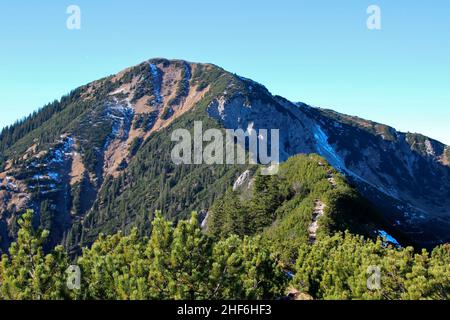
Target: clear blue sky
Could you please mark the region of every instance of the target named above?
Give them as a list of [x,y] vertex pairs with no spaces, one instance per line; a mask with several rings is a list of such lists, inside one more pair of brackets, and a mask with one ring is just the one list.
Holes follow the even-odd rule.
[[[238,0],[216,1],[210,0],[172,1],[102,0],[42,1],[2,0],[0,8],[0,127],[9,124],[76,87],[153,57],[179,58],[197,62],[212,62],[228,70],[263,83],[274,93],[288,98],[389,124],[403,131],[421,132],[450,145],[450,1],[385,0],[294,0],[290,1]],[[382,12],[382,31],[373,31],[366,29],[366,8],[372,4],[380,5]],[[66,8],[72,4],[80,6],[82,14],[81,30],[67,30],[66,25]]]

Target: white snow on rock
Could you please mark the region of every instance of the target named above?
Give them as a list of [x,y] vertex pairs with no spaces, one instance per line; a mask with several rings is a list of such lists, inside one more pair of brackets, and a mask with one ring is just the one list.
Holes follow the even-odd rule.
[[57,147],[52,153],[53,157],[49,160],[49,164],[60,164],[64,162],[65,158],[65,156],[69,154],[71,152],[74,142],[73,138],[69,137],[67,137],[63,142],[62,146]]
[[150,64],[150,70],[152,75],[153,81],[154,94],[156,98],[156,100],[158,104],[162,103],[161,89],[159,77],[160,79],[160,77],[157,66],[154,64]]
[[51,180],[55,181],[59,181],[59,174],[54,172],[49,172],[47,175],[49,176]]
[[328,141],[328,137],[318,124],[315,128],[314,136],[316,140],[319,153],[327,159],[330,163],[334,167],[341,170],[346,170],[345,165],[343,161],[339,155],[335,152],[334,148],[330,145]]
[[[126,105],[121,103],[114,99],[116,101],[113,103],[109,103],[107,106],[107,116],[113,120],[111,134],[115,138],[119,138],[119,139],[123,138],[122,136],[125,132],[125,127],[130,126],[134,115],[134,109],[128,104]],[[105,148],[109,146],[110,140],[109,137],[105,144]]]
[[318,153],[325,158],[332,166],[345,174],[357,179],[377,189],[383,193],[395,199],[399,199],[394,188],[387,189],[380,185],[377,185],[364,178],[359,174],[354,171],[348,169],[345,164],[343,160],[336,152],[334,148],[330,145],[328,141],[328,137],[319,125],[315,126],[314,136],[316,140],[317,148]]
[[386,232],[387,231],[382,230],[378,230],[379,235],[386,241],[395,245],[396,246],[400,247],[401,246],[399,242],[393,237]]
[[235,182],[233,186],[233,191],[235,191],[243,185],[249,180],[250,176],[250,170],[247,170],[241,174]]
[[62,163],[64,160],[64,153],[60,150],[55,150],[54,155],[55,156],[51,159],[50,164],[57,163]]
[[207,212],[205,217],[201,223],[201,228],[204,230],[206,230],[209,216],[209,212]]
[[426,139],[428,140],[425,140],[426,153],[431,156],[435,156],[435,153],[432,145],[430,141],[430,140]]

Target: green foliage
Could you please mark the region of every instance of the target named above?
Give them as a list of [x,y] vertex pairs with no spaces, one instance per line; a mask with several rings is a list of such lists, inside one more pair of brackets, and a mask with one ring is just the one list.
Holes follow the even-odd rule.
[[217,123],[204,115],[200,108],[206,108],[209,102],[205,101],[194,110],[182,117],[175,119],[167,129],[152,133],[151,137],[141,144],[136,153],[129,161],[127,169],[118,177],[105,180],[93,208],[94,214],[89,214],[83,222],[87,243],[92,243],[99,233],[113,234],[121,230],[129,233],[134,226],[138,226],[142,232],[148,235],[151,228],[150,221],[146,212],[154,212],[160,209],[168,219],[175,221],[189,217],[190,212],[209,208],[216,198],[224,194],[227,188],[247,166],[243,165],[175,165],[171,158],[171,151],[176,143],[171,141],[171,132],[177,128],[192,128],[193,121],[202,120],[204,129],[217,128]]
[[152,234],[150,238],[139,238],[136,228],[127,237],[121,233],[107,237],[101,236],[90,249],[85,249],[78,262],[82,269],[83,285],[78,297],[84,299],[254,299],[275,298],[286,283],[286,278],[272,257],[266,244],[259,238],[240,238],[233,236],[216,243],[203,233],[198,225],[196,213],[189,221],[181,221],[175,228],[158,213],[153,222]]
[[191,72],[189,64],[188,64],[184,62],[179,62],[181,68],[181,79],[182,80],[178,81],[177,88],[175,95],[168,103],[169,107],[174,106],[180,104],[183,99],[189,95],[190,85]]
[[45,230],[41,230],[35,231],[32,225],[33,211],[27,211],[19,221],[20,229],[18,233],[18,239],[16,243],[12,244],[9,250],[9,255],[3,255],[1,259],[0,270],[0,299],[26,300],[57,299],[69,298],[69,295],[66,289],[65,272],[69,265],[67,257],[62,247],[57,246],[51,254],[45,255],[43,251],[43,245],[49,233]]
[[126,73],[122,79],[122,83],[127,83],[131,82],[133,78],[138,77],[142,78],[142,82],[140,80],[135,88],[135,92],[131,102],[134,103],[140,99],[145,96],[151,96],[150,102],[154,101],[156,97],[154,97],[155,87],[159,87],[162,77],[159,75],[160,73],[159,69],[156,69],[157,74],[156,78],[153,74],[148,63],[143,63],[134,67]]
[[216,238],[220,238],[231,234],[235,234],[240,236],[249,235],[260,233],[263,229],[271,224],[275,217],[275,213],[283,198],[278,179],[273,176],[263,176],[258,174],[255,179],[252,200],[242,199],[237,192],[228,190],[224,196],[216,200],[210,209],[210,215],[208,219],[208,232]]
[[166,120],[170,118],[173,114],[173,109],[170,107],[166,107],[161,114],[160,117],[162,120]]
[[[134,228],[127,236],[120,232],[111,236],[100,235],[90,249],[86,248],[76,262],[81,269],[81,288],[69,292],[66,286],[68,261],[62,247],[56,247],[49,255],[44,255],[42,247],[48,234],[46,231],[35,231],[32,226],[33,213],[29,210],[21,219],[18,241],[11,246],[9,256],[3,255],[0,265],[0,299],[105,299],[116,300],[173,299],[272,299],[282,296],[288,286],[319,299],[450,299],[450,248],[448,244],[435,248],[432,253],[414,253],[412,248],[396,248],[386,245],[379,239],[375,242],[353,235],[348,232],[323,237],[312,245],[304,243],[299,248],[295,266],[293,279],[289,282],[269,243],[260,236],[253,237],[232,235],[216,242],[200,230],[196,213],[187,221],[180,221],[175,227],[158,212],[153,221],[153,231],[150,238],[140,236],[138,230]],[[372,290],[367,289],[368,266],[377,266],[381,272],[381,286]]]
[[[188,65],[181,61],[170,62],[166,60],[156,59],[151,63],[168,65],[173,62],[182,70],[183,81],[179,82],[180,96],[186,92],[181,87],[196,82],[206,82],[210,89],[194,108],[182,117],[175,119],[168,129],[152,133],[146,141],[134,141],[131,147],[130,158],[122,164],[119,178],[103,177],[105,150],[118,117],[124,116],[112,107],[116,103],[109,94],[125,83],[129,83],[137,77],[148,77],[147,81],[138,81],[148,85],[144,90],[150,90],[156,83],[147,62],[126,71],[121,78],[107,77],[76,90],[69,98],[63,98],[58,107],[52,109],[51,117],[38,114],[25,121],[22,129],[15,125],[16,133],[3,134],[5,152],[0,152],[0,162],[11,159],[15,170],[26,178],[29,185],[34,187],[33,176],[45,167],[57,172],[66,172],[65,163],[47,165],[51,160],[51,150],[59,148],[62,136],[70,136],[74,143],[72,151],[81,154],[83,164],[87,171],[81,185],[69,186],[69,175],[62,174],[61,179],[52,190],[33,188],[33,203],[39,207],[41,202],[48,200],[49,207],[58,206],[53,216],[61,221],[53,224],[50,237],[53,245],[62,241],[73,252],[79,252],[82,238],[87,243],[92,243],[100,232],[112,235],[120,230],[130,232],[134,226],[138,226],[140,234],[149,234],[151,227],[150,221],[145,213],[161,209],[170,220],[186,219],[192,210],[208,209],[216,198],[224,194],[228,186],[246,166],[174,165],[169,157],[174,145],[169,136],[174,129],[192,127],[192,122],[202,120],[205,129],[221,127],[207,115],[206,109],[213,99],[226,90],[233,94],[238,94],[237,78],[212,65],[195,67],[195,80]],[[158,117],[158,111],[135,116],[135,121],[124,125],[150,131]],[[23,155],[31,146],[36,147],[36,152],[48,152],[46,156],[37,161],[30,157],[24,159]],[[66,205],[57,202],[64,197]],[[12,212],[13,217],[19,213]]]
[[230,190],[226,192],[225,196],[217,200],[210,209],[210,215],[208,219],[208,229],[210,234],[217,238],[222,238],[232,234],[243,236],[252,233],[250,223],[251,223],[247,208],[243,205],[235,192]]
[[[197,90],[210,86],[204,97],[191,111],[173,121],[167,130],[155,131],[148,140],[135,139],[130,146],[130,157],[122,163],[120,176],[103,178],[103,153],[114,124],[108,106],[111,101],[109,93],[138,76],[143,78],[142,87],[136,88],[134,101],[148,95],[150,104],[154,102],[154,91],[156,82],[146,62],[128,71],[119,81],[109,77],[91,84],[95,96],[90,96],[85,86],[0,133],[0,169],[8,158],[18,167],[28,168],[19,173],[31,182],[34,173],[30,161],[22,157],[26,150],[35,145],[37,152],[55,149],[62,134],[73,136],[87,171],[82,181],[73,186],[61,185],[61,193],[42,196],[41,191],[50,191],[41,186],[32,194],[40,214],[33,219],[45,230],[33,230],[31,212],[26,213],[20,221],[18,240],[2,258],[0,266],[0,299],[59,299],[72,297],[82,299],[268,299],[282,296],[287,286],[285,274],[280,269],[295,271],[294,286],[320,299],[449,299],[449,245],[438,247],[431,253],[416,254],[410,249],[397,249],[354,236],[349,233],[373,236],[373,223],[378,223],[378,217],[344,178],[320,157],[314,155],[293,157],[283,164],[277,176],[254,175],[251,191],[235,192],[227,189],[240,173],[251,166],[193,165],[174,165],[169,156],[174,144],[169,135],[175,128],[191,128],[193,121],[203,120],[204,129],[217,127],[217,123],[207,116],[206,109],[215,98],[224,94],[229,98],[240,95],[248,99],[263,100],[277,108],[278,104],[264,87],[252,81],[232,75],[213,65],[197,65],[191,77],[189,68],[184,68],[172,105],[178,103],[188,94],[189,84],[198,86]],[[82,269],[82,290],[68,293],[65,284],[68,259],[61,246],[52,249],[49,244],[62,243],[72,255],[80,254],[76,261]],[[385,272],[381,291],[368,291],[366,287],[366,268],[370,265],[379,265]],[[395,139],[395,133],[388,127],[350,117],[345,123],[373,131],[389,140]],[[317,200],[325,204],[324,214],[318,221],[317,240],[314,245],[309,244],[308,229]],[[157,120],[158,112],[136,115],[133,125],[148,132]],[[196,216],[184,221],[192,210],[209,209],[208,234],[201,233]],[[57,197],[67,199],[67,212],[54,211]],[[408,134],[408,140],[424,150],[424,138]],[[16,215],[11,215],[11,233],[16,234]],[[148,212],[163,210],[164,216],[149,217]],[[153,60],[166,66],[171,62],[164,60]],[[171,108],[167,108],[162,116],[169,117]],[[80,247],[94,243],[81,253]],[[333,233],[345,230],[351,231],[343,235]],[[97,237],[100,232],[113,235]]]
[[[26,118],[9,127],[5,128],[0,134],[0,170],[7,158],[17,166],[26,162],[22,157],[31,146],[36,146],[36,152],[48,150],[55,146],[55,141],[59,141],[62,134],[75,134],[82,143],[81,148],[84,153],[89,153],[83,159],[86,166],[93,171],[97,160],[94,149],[102,147],[112,127],[111,121],[104,117],[102,112],[104,104],[108,97],[109,90],[114,90],[120,83],[112,83],[109,77],[96,82],[96,95],[92,98],[82,98],[82,94],[86,92],[89,85],[81,87],[62,97],[60,101],[56,101],[35,112]],[[92,120],[102,119],[106,121],[98,121],[93,125]]]
[[91,248],[83,251],[83,255],[77,260],[82,272],[82,291],[78,293],[78,298],[83,299],[138,299],[145,294],[147,288],[145,275],[148,267],[141,264],[144,257],[145,249],[143,241],[139,240],[137,232],[133,231],[130,235],[125,236],[121,233],[111,236],[106,237],[101,235]]
[[197,87],[196,89],[197,91],[201,91],[205,89],[206,87],[207,89],[208,84],[205,82],[200,82]]
[[218,242],[214,247],[212,268],[210,273],[211,287],[213,289],[208,298],[217,299],[272,299],[280,296],[284,290],[287,283],[287,277],[278,265],[270,251],[267,243],[260,237],[249,237],[239,238],[236,234]]
[[135,130],[140,128],[147,132],[148,131],[152,129],[156,121],[158,116],[158,111],[153,111],[155,112],[146,113],[137,115],[135,121],[133,125]]
[[318,237],[323,236],[339,230],[347,230],[366,235],[371,235],[371,229],[367,222],[377,220],[377,215],[346,182],[343,176],[326,163],[324,159],[316,155],[300,155],[290,158],[280,166],[279,175],[265,176],[257,174],[252,181],[251,199],[247,199],[238,193],[230,191],[224,196],[215,201],[210,210],[208,221],[208,232],[217,239],[230,234],[244,235],[263,234],[271,241],[274,251],[285,266],[291,266],[294,262],[300,245],[308,242],[308,227],[311,222],[316,201],[321,200],[325,205],[324,215],[319,219]]
[[[68,95],[62,97],[60,101],[55,101],[46,105],[42,108],[34,112],[24,119],[18,121],[14,124],[3,129],[0,134],[0,154],[4,154],[6,150],[14,145],[18,141],[33,131],[39,128],[56,115],[60,114],[63,110],[67,109],[79,99],[80,95],[84,88],[85,87],[80,87],[72,92]],[[69,111],[73,115],[75,114]]]
[[[303,292],[307,292],[317,299],[386,299],[390,300],[411,299],[448,299],[450,295],[450,248],[448,244],[436,248],[430,256],[426,251],[415,255],[413,248],[394,248],[390,246],[385,246],[380,239],[375,242],[351,234],[347,232],[325,237],[313,245],[303,244],[299,251],[292,285]],[[372,290],[367,289],[367,281],[370,275],[370,266],[379,267],[381,278],[380,288]]]

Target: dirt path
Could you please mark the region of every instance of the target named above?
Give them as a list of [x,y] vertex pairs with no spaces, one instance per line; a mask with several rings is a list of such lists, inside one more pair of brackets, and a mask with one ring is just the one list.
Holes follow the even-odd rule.
[[[320,217],[324,215],[324,210],[326,206],[321,200],[317,199],[315,202],[315,205],[312,217],[312,221],[308,228],[309,236],[309,242],[312,244],[316,242],[317,235],[317,231],[319,227],[318,221]],[[327,179],[332,186],[334,188],[338,187],[337,186],[336,180],[335,180],[333,172],[331,170],[326,173],[328,174]],[[325,165],[319,161],[319,165],[321,166]]]
[[322,201],[318,200],[316,200],[314,209],[313,213],[312,222],[309,226],[308,229],[309,235],[309,239],[310,243],[315,243],[317,236],[317,231],[319,226],[318,223],[319,218],[324,214],[325,205]]
[[[334,178],[334,175],[332,170],[331,169],[327,171],[327,179],[333,187],[334,188],[338,187],[337,186],[337,184]],[[322,162],[320,161],[318,162],[319,166],[323,167],[326,165]]]
[[333,187],[334,188],[338,187],[337,186],[337,184],[334,178],[334,176],[331,170],[330,172],[329,170],[327,179]]

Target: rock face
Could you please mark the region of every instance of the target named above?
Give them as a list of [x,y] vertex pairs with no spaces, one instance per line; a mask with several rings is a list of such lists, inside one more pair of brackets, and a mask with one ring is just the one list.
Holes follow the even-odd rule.
[[[432,247],[439,243],[450,241],[450,169],[445,160],[448,147],[432,139],[416,134],[398,132],[394,129],[384,125],[326,110],[311,107],[301,103],[294,104],[282,98],[277,97],[254,100],[250,103],[240,95],[226,102],[219,100],[213,102],[208,109],[209,115],[217,119],[227,128],[256,129],[273,129],[280,128],[280,156],[282,160],[299,153],[317,153],[324,157],[336,168],[346,175],[371,202],[377,206],[394,232],[402,233],[413,243],[426,247]],[[248,81],[249,86],[253,85]]]
[[[99,80],[77,89],[54,106],[50,105],[42,109],[39,114],[49,113],[50,108],[56,109],[54,113],[48,116],[48,120],[40,123],[40,127],[11,141],[4,142],[38,116],[31,117],[23,123],[3,132],[1,137],[3,144],[0,152],[6,158],[4,163],[0,168],[0,249],[6,250],[11,240],[15,238],[14,232],[17,216],[29,207],[36,212],[36,224],[46,220],[51,221],[45,227],[52,229],[51,236],[52,244],[63,242],[69,237],[81,238],[81,234],[73,235],[71,230],[74,224],[82,223],[86,215],[92,210],[98,195],[106,180],[117,178],[124,172],[140,145],[146,141],[153,133],[163,129],[198,103],[209,90],[208,85],[201,87],[192,78],[192,73],[198,73],[198,68],[208,70],[212,66],[162,59],[154,59],[123,71],[114,76]],[[43,217],[46,213],[51,212],[51,217]],[[53,136],[49,136],[49,130]]]
[[[153,59],[107,78],[99,80],[77,89],[59,102],[48,106],[19,124],[4,130],[0,137],[0,248],[5,251],[15,236],[18,215],[28,207],[36,211],[36,223],[51,229],[51,243],[88,243],[86,235],[112,230],[139,223],[129,217],[135,217],[137,208],[151,208],[152,196],[144,193],[140,204],[132,202],[124,204],[125,218],[113,219],[103,213],[114,209],[118,200],[144,179],[144,173],[137,174],[136,164],[144,161],[144,150],[153,144],[160,145],[153,153],[158,153],[161,159],[170,159],[170,150],[158,140],[167,130],[197,120],[212,121],[219,127],[229,129],[280,129],[280,159],[285,160],[290,156],[301,153],[317,153],[324,157],[358,187],[359,191],[382,211],[389,233],[400,239],[421,246],[430,247],[450,240],[450,148],[429,138],[416,134],[402,133],[384,125],[287,100],[269,93],[265,87],[251,80],[233,75],[214,65],[190,63],[177,60]],[[200,210],[207,209],[207,191],[197,183],[187,192],[186,199],[162,197],[158,199],[162,204],[175,201],[173,217],[185,214],[192,209]],[[153,172],[151,183],[177,191],[182,177],[189,177],[189,172],[180,170],[177,181],[170,172]],[[249,173],[241,169],[242,176],[230,177],[235,189],[247,182]],[[202,199],[195,208],[186,204],[189,199],[197,196]],[[153,181],[159,176],[169,177],[170,184]],[[214,170],[215,174],[227,176],[227,170]],[[102,230],[104,224],[109,224],[112,229]],[[115,194],[104,194],[112,188]]]
[[[424,246],[431,247],[440,242],[448,242],[450,238],[450,168],[444,162],[446,146],[432,139],[416,134],[398,132],[392,128],[353,117],[343,116],[327,110],[308,109],[308,113],[319,123],[326,135],[327,139],[323,139],[323,150],[319,150],[334,166],[346,174],[359,188],[362,193],[383,211],[388,222],[396,231],[400,231]],[[327,151],[329,145],[334,154]]]
[[248,183],[251,176],[251,174],[250,170],[246,170],[240,175],[233,185],[233,191],[236,191],[246,183]]

